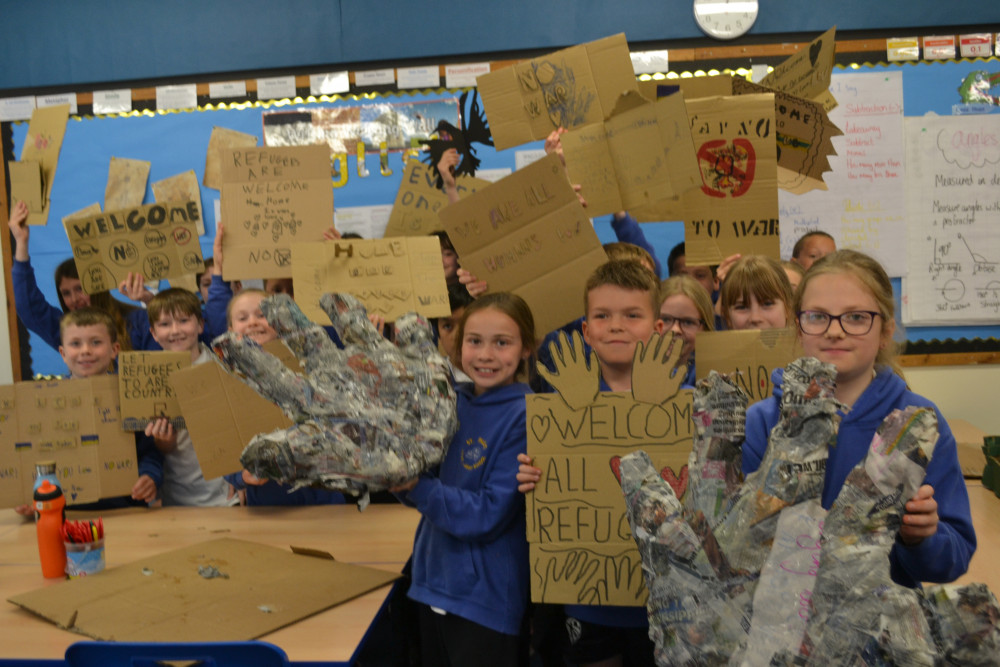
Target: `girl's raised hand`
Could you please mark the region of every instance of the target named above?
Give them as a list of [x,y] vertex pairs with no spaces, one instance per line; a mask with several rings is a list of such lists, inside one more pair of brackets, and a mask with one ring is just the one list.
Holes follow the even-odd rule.
[[915,496],[906,503],[899,535],[902,542],[908,546],[914,546],[936,533],[939,520],[936,501],[933,496],[935,491],[932,486],[924,484],[918,490]]
[[146,288],[144,281],[144,276],[140,273],[129,272],[126,277],[119,285],[119,291],[129,299],[147,304],[152,300],[154,295],[150,290]]
[[223,224],[220,220],[216,225],[216,233],[213,242],[213,259],[212,274],[222,276],[223,256],[223,250],[222,245],[224,233],[224,228]]

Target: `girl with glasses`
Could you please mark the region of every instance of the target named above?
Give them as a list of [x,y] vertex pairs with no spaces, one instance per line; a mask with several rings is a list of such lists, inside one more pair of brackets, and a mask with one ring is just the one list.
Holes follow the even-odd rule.
[[711,297],[699,281],[685,274],[678,274],[668,279],[661,284],[659,297],[660,301],[659,319],[664,325],[664,330],[672,331],[681,337],[683,344],[678,368],[686,368],[684,386],[693,386],[695,381],[695,365],[694,360],[695,339],[698,332],[715,330]]
[[[835,445],[830,446],[821,501],[824,508],[830,509],[851,469],[865,457],[877,428],[891,411],[911,406],[932,407],[937,415],[939,435],[923,485],[906,504],[902,524],[890,555],[892,580],[914,588],[921,582],[951,582],[966,571],[976,545],[965,484],[958,460],[955,439],[941,413],[929,400],[910,392],[893,358],[894,304],[891,282],[879,262],[857,251],[840,250],[823,257],[807,271],[793,301],[800,341],[805,354],[837,367],[835,397],[849,409],[843,411]],[[768,435],[779,418],[781,368],[774,375],[775,396],[752,406],[747,410],[746,437],[743,447],[743,472],[747,475],[759,466],[768,443]]]

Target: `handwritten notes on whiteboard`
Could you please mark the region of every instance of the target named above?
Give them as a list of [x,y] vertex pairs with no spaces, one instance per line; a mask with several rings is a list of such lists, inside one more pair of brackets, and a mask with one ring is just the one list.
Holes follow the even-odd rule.
[[904,182],[903,151],[903,85],[902,72],[834,74],[830,89],[840,105],[829,113],[829,119],[845,133],[832,139],[837,155],[828,157],[832,170],[824,175],[828,191],[814,190],[802,195],[779,191],[782,257],[790,257],[795,241],[807,231],[821,230],[833,235],[839,248],[856,249],[876,257],[892,276],[902,276],[906,269]]
[[995,323],[1000,316],[1000,152],[1000,116],[986,115],[953,117],[928,116],[906,119],[907,203],[908,236],[907,253],[907,277],[903,284],[903,315],[905,323],[946,323],[950,324]]

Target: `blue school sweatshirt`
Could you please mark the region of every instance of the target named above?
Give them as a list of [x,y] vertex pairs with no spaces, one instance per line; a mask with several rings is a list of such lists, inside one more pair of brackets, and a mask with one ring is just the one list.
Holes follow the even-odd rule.
[[[842,414],[835,447],[829,448],[821,505],[828,510],[835,500],[848,474],[866,455],[877,428],[892,410],[913,406],[933,408],[937,416],[939,436],[926,472],[925,484],[932,485],[938,506],[939,522],[936,534],[915,546],[907,546],[897,539],[890,553],[891,576],[896,583],[914,588],[921,582],[948,583],[965,573],[976,547],[976,538],[971,519],[968,495],[958,459],[955,439],[944,417],[932,402],[908,390],[904,380],[887,367],[879,367],[876,376],[849,411]],[[742,464],[744,475],[759,468],[766,448],[770,431],[778,423],[783,369],[776,369],[772,375],[775,395],[748,408]]]
[[526,450],[526,395],[532,392],[526,384],[516,383],[494,389],[476,397],[470,383],[457,387],[458,429],[437,472],[423,474],[414,488],[399,497],[404,503],[418,509],[423,516],[417,529],[412,559],[412,583],[408,595],[411,599],[456,615],[503,634],[519,635],[528,601],[529,581],[524,497],[517,489],[518,454]]

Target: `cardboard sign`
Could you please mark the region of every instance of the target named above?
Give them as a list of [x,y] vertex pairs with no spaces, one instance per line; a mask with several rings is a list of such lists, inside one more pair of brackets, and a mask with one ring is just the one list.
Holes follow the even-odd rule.
[[76,219],[95,216],[100,214],[102,210],[100,204],[95,202],[62,218],[62,221],[65,226],[68,221]]
[[705,379],[713,369],[719,373],[732,375],[735,382],[749,397],[749,405],[772,396],[773,391],[772,372],[775,368],[783,368],[802,354],[794,329],[781,329],[704,332],[697,334],[696,376],[698,380]]
[[675,92],[682,92],[686,101],[703,97],[724,96],[732,94],[731,79],[733,78],[731,74],[718,74],[707,76],[697,76],[690,78],[682,78],[667,80],[650,80],[637,82],[638,90],[646,99],[653,101],[671,95]]
[[112,156],[110,161],[104,201],[104,209],[109,211],[141,206],[145,197],[146,186],[151,165],[148,161],[120,158]]
[[289,427],[293,424],[275,404],[271,403],[213,361],[179,370],[170,376],[169,383],[176,394],[205,479],[213,479],[242,469],[239,459],[244,448],[255,435]]
[[442,264],[439,238],[431,236],[387,238],[375,240],[346,239],[319,243],[296,243],[292,245],[292,275],[296,289],[296,303],[313,322],[329,326],[330,319],[320,306],[320,299],[325,293],[348,292],[358,298],[370,313],[384,316],[387,321],[393,321],[405,313],[415,311],[426,317],[445,317],[451,314]]
[[38,164],[42,189],[39,198],[42,204],[42,212],[29,211],[27,225],[43,225],[47,223],[51,191],[63,139],[70,110],[70,104],[63,104],[33,109],[20,157],[20,162],[34,162]]
[[[403,176],[383,237],[413,236],[425,236],[442,228],[438,212],[449,204],[448,196],[436,187],[436,178],[433,167],[411,158],[406,165]],[[456,178],[456,186],[460,197],[464,197],[491,184],[487,181],[466,175],[462,175]]]
[[812,100],[822,105],[826,111],[832,110],[837,104],[835,99],[829,91],[835,56],[835,45],[836,25],[810,43],[807,48],[801,50],[778,65],[765,77],[759,83],[773,90],[785,92],[798,97]]
[[[96,576],[79,578],[59,586],[48,586],[10,598],[11,602],[64,628],[95,639],[134,642],[233,642],[253,639],[378,588],[398,578],[399,574],[336,561],[329,557],[315,557],[243,540],[224,538],[184,547],[107,570]],[[225,578],[206,579],[199,573],[199,566],[214,566]],[[267,604],[267,614],[259,610],[263,602]],[[243,610],[236,615],[222,610]]]
[[31,213],[41,214],[44,209],[42,178],[41,169],[39,163],[35,161],[21,162],[7,161],[7,167],[11,188],[11,208],[17,201],[24,201],[28,208],[30,218]]
[[225,261],[223,271],[225,280],[272,278],[288,278],[291,274],[291,244],[295,242],[317,242],[323,240],[323,234],[333,223],[333,201],[329,147],[323,145],[230,149],[223,150],[221,204],[226,233],[223,238]]
[[168,417],[175,428],[183,428],[185,424],[179,401],[169,383],[170,374],[192,365],[190,352],[146,351],[124,351],[119,354],[119,392],[123,429],[130,431],[143,431],[148,424],[160,417]]
[[612,36],[559,51],[477,77],[477,84],[489,122],[496,149],[500,150],[541,139],[560,126],[570,129],[601,122],[608,116],[621,93],[637,90],[636,80],[624,33]]
[[696,99],[687,102],[702,183],[700,188],[688,192],[683,196],[685,212],[685,246],[688,266],[716,265],[732,254],[761,254],[780,258],[774,99],[771,94]]
[[659,201],[672,199],[701,184],[683,94],[678,93],[650,103],[636,91],[623,95],[608,120],[566,132],[561,139],[570,182],[581,185],[587,204],[588,215],[597,216],[649,205]]
[[221,191],[222,181],[222,151],[226,149],[255,147],[258,140],[256,136],[227,128],[215,126],[212,130],[207,148],[203,181],[204,186]]
[[137,465],[134,435],[121,430],[117,396],[117,378],[111,374],[87,379],[16,383],[12,386],[0,387],[0,500],[9,506],[32,502],[35,463],[52,459],[57,465],[56,473],[68,504],[90,503],[101,498],[129,494],[137,478]]
[[162,203],[174,201],[193,201],[197,203],[198,213],[196,222],[199,236],[205,235],[205,230],[203,220],[203,211],[201,203],[201,191],[194,170],[190,170],[152,183],[152,189],[156,203]]
[[196,226],[200,217],[197,202],[190,201],[148,205],[107,212],[88,217],[68,219],[64,223],[84,290],[89,294],[115,289],[129,272],[141,273],[148,282],[203,271],[204,267]]
[[590,273],[608,260],[586,213],[579,203],[557,155],[551,154],[465,199],[441,210],[440,218],[459,256],[462,266],[487,283],[490,292],[511,291],[525,299],[532,310],[537,331],[541,335],[582,316],[584,288]]

